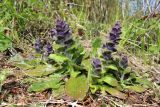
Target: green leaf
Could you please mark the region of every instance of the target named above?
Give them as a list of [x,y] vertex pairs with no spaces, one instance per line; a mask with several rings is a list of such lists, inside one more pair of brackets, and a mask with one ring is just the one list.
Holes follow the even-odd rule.
[[41,92],[45,90],[50,88],[53,89],[58,89],[61,85],[60,80],[58,79],[50,79],[45,81],[43,80],[42,82],[42,80],[38,82],[32,84],[28,89],[29,92],[33,92],[31,91],[37,92]]
[[21,62],[15,64],[15,65],[20,68],[25,69],[30,69],[34,67],[34,66],[28,64],[23,61]]
[[110,75],[106,75],[106,76],[98,80],[100,82],[104,82],[112,86],[119,86],[118,81],[115,79],[116,78]]
[[0,52],[3,52],[4,51],[11,46],[11,40],[6,37],[0,32]]
[[68,72],[70,73],[70,77],[76,77],[82,72],[78,71],[74,71],[74,70],[73,66],[69,65],[71,66],[68,66]]
[[29,84],[27,83],[34,83],[38,81],[36,79],[31,77],[26,77],[28,78],[24,78],[22,81],[22,83],[27,84],[25,83]]
[[66,56],[55,54],[51,54],[50,53],[49,58],[54,60],[55,61],[59,63],[62,63],[68,60],[69,60]]
[[11,74],[11,70],[9,69],[2,69],[4,70],[0,70],[0,93],[1,91],[1,90],[3,83],[9,74]]
[[115,70],[113,71],[118,71],[118,68],[114,65],[110,65],[105,67],[107,68],[105,69]]
[[26,70],[28,71],[24,71],[25,74],[29,76],[35,76],[39,77],[47,75],[53,73],[56,69],[54,66],[50,65],[39,65],[37,66],[35,67],[37,68]]
[[104,91],[105,91],[114,96],[121,99],[126,99],[127,95],[121,92],[115,88],[110,87],[106,86],[101,87],[101,90]]
[[78,71],[71,71],[70,74],[71,77],[76,77],[82,72]]
[[146,88],[152,87],[152,82],[144,78],[138,78],[137,76],[136,81],[137,82],[140,84],[141,84]]
[[11,57],[9,61],[15,63],[16,66],[24,70],[26,70],[36,67],[38,65],[40,65],[38,64],[42,61],[41,60],[40,58],[37,58],[33,60],[26,60],[19,54],[14,55],[16,56]]
[[49,87],[46,87],[44,82],[36,82],[38,83],[33,83],[28,89],[29,92],[35,91],[36,92],[43,91]]
[[57,50],[64,47],[63,45],[58,44],[54,42],[53,43],[54,49]]
[[89,88],[88,84],[87,79],[84,75],[83,75],[76,77],[77,78],[72,77],[69,79],[65,85],[65,91],[67,95],[73,99],[78,100],[83,100],[86,95],[87,92]]
[[131,67],[128,67],[122,71],[124,74],[131,73],[132,69]]
[[145,91],[145,88],[140,85],[136,85],[134,86],[125,86],[125,88],[133,91],[138,92],[140,93]]
[[81,64],[86,70],[90,70],[92,68],[91,61],[90,59],[87,59],[83,60]]
[[90,89],[92,94],[95,94],[96,91],[99,90],[100,86],[98,85],[90,85]]
[[92,67],[90,58],[86,59],[82,60],[82,61],[81,65],[85,68],[83,69],[87,69],[85,70],[88,71],[88,78],[89,82],[91,82],[91,78],[92,74],[91,76],[92,72],[91,74],[92,70]]
[[64,85],[62,85],[57,89],[53,89],[52,94],[55,98],[59,98],[63,96],[65,93],[65,89]]
[[95,50],[96,49],[101,47],[101,38],[97,37],[94,41],[93,39],[92,46]]
[[24,58],[19,54],[17,54],[15,55],[8,60],[11,62],[16,62],[17,63],[24,62]]
[[158,46],[156,45],[151,45],[148,50],[155,54],[157,53],[158,55],[159,51]]
[[92,46],[92,51],[93,55],[96,55],[97,53],[98,48],[102,47],[101,46],[101,39],[99,37],[97,38],[94,40],[93,39]]
[[4,69],[0,71],[0,85],[12,71],[9,69]]

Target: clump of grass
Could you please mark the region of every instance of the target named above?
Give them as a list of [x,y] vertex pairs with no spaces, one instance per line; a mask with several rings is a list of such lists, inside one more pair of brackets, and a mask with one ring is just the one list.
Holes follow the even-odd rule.
[[155,18],[150,18],[152,19],[143,20],[135,19],[128,22],[125,21],[124,26],[123,32],[123,37],[121,42],[121,46],[128,50],[129,51],[145,59],[149,59],[147,58],[155,56],[158,58],[160,53],[160,38],[159,36],[160,32],[160,27],[158,23],[160,22],[160,20]]

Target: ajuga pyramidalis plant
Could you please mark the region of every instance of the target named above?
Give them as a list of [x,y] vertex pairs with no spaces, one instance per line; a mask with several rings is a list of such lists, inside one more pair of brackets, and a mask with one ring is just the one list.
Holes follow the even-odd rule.
[[[71,30],[69,26],[65,21],[61,19],[58,19],[57,18],[55,27],[52,29],[51,30],[51,36],[54,42],[54,45],[58,45],[58,49],[57,47],[54,54],[50,54],[49,58],[55,61],[59,66],[60,64],[61,69],[57,70],[57,74],[58,73],[64,74],[62,75],[70,78],[67,79],[69,79],[65,84],[65,86],[66,94],[72,97],[73,98],[79,99],[83,99],[85,97],[86,93],[88,90],[87,74],[87,70],[82,66],[82,59],[84,58],[85,52],[81,44],[78,43],[78,40],[74,39],[72,35]],[[77,79],[80,78],[83,77],[82,79]],[[78,85],[78,89],[77,87]]]
[[[112,54],[116,52],[117,50],[117,45],[119,44],[120,38],[121,33],[122,35],[120,22],[116,22],[116,23],[109,34],[109,41],[107,41],[104,45],[103,43],[102,49],[102,53],[103,57],[106,61],[107,62],[111,61],[112,64],[113,62],[114,64],[115,60],[112,56]],[[119,63],[123,68],[127,68],[128,64],[128,60],[127,56],[123,56],[121,59],[120,63]]]
[[[144,81],[141,79],[133,72],[132,71],[128,65],[128,59],[126,55],[120,55],[115,52],[119,51],[117,47],[121,39],[121,34],[122,34],[121,30],[121,26],[120,22],[116,22],[116,23],[111,30],[111,31],[108,35],[108,41],[104,43],[100,49],[101,50],[100,55],[97,55],[92,61],[93,70],[92,75],[93,73],[91,87],[92,94],[96,92],[96,90],[106,91],[111,94],[115,96],[120,98],[120,97],[125,99],[126,98],[125,95],[121,94],[120,90],[121,91],[124,89],[128,89],[133,90],[138,92],[142,92],[145,90],[142,85],[142,84],[143,83],[138,80]],[[117,92],[117,94],[113,93],[116,92]],[[146,79],[145,81],[147,81]]]
[[[117,52],[118,51],[117,48],[118,45],[120,40],[121,28],[120,22],[116,22],[108,36],[109,38],[107,42],[103,44],[102,45],[101,49],[101,53],[100,57],[93,58],[92,62],[93,70],[93,79],[92,83],[93,85],[104,86],[104,87],[107,86],[115,87],[120,87],[120,79],[123,74],[122,72],[128,67],[128,60],[127,56],[123,56],[122,58],[116,59],[113,54]],[[96,88],[92,89],[95,90],[95,89]],[[98,88],[97,89],[98,91]]]

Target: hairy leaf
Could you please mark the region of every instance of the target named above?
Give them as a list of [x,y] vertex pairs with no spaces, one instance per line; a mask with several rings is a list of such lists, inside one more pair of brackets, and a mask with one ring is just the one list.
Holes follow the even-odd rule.
[[90,89],[93,95],[94,93],[95,95],[95,93],[98,89],[99,91],[100,85],[90,85]]
[[105,69],[115,70],[113,71],[118,71],[118,68],[114,65],[110,65],[105,67],[107,68]]
[[70,78],[65,85],[65,91],[67,95],[73,99],[79,100],[83,100],[86,95],[87,92],[89,87],[88,85],[87,78],[83,75],[81,76],[79,76],[75,78],[73,77]]
[[126,99],[127,95],[121,92],[115,88],[110,87],[106,86],[100,88],[102,89],[100,90],[105,91],[114,96],[118,98],[125,99]]
[[138,92],[140,93],[145,91],[145,88],[140,85],[135,85],[133,86],[126,86],[125,88],[133,91]]
[[54,60],[59,63],[62,63],[68,60],[68,58],[62,55],[55,54],[51,54],[50,53],[49,58]]
[[32,84],[28,89],[29,92],[33,92],[32,91],[36,92],[40,92],[50,88],[53,89],[58,89],[61,85],[60,80],[58,79],[51,79],[44,81],[45,80],[37,82]]
[[39,77],[47,75],[52,73],[57,69],[53,66],[49,65],[40,65],[36,66],[34,69],[30,69],[26,71],[25,70],[25,74],[27,74],[29,76],[35,76]]
[[115,77],[114,77],[110,75],[106,75],[106,76],[100,79],[99,78],[99,82],[104,82],[112,86],[119,86],[118,82]]
[[101,44],[101,39],[99,37],[95,39],[92,43],[92,47],[95,49],[100,48]]
[[57,98],[58,98],[62,97],[65,93],[65,89],[64,85],[61,85],[58,89],[54,89],[52,92],[52,95]]
[[4,51],[11,46],[11,40],[6,37],[0,32],[0,52],[3,52]]

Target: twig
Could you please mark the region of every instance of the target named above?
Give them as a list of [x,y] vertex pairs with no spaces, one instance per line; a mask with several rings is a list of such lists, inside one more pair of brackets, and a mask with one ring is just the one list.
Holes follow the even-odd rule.
[[78,6],[84,6],[82,5],[81,5],[73,3],[67,3],[67,5],[71,5]]
[[76,104],[79,102],[77,101],[75,102],[68,102],[67,105],[71,105],[73,107],[81,107],[83,106]]
[[[62,100],[57,100],[51,99],[53,100],[50,99],[46,101],[41,101],[42,104],[46,104],[45,105],[44,107],[48,107],[46,105],[50,103],[51,104],[64,104],[69,105],[73,107],[84,107],[82,106],[77,104],[78,102],[79,101],[73,102],[69,101],[65,101],[61,99]],[[51,98],[51,97],[50,96],[50,98]]]
[[116,103],[118,102],[116,102],[111,99],[110,99],[106,96],[99,95],[101,96],[101,97],[107,100],[112,102],[112,104],[116,107],[122,107],[122,105],[118,104]]
[[156,105],[152,104],[132,104],[132,106],[133,106],[136,107],[134,106],[139,107],[158,107]]
[[[46,104],[46,103],[48,104],[51,103],[51,104],[65,104],[67,102],[63,100],[56,100],[56,101],[53,99],[52,100],[50,99],[49,101],[47,100],[47,101],[42,101],[39,103]],[[48,102],[47,101],[48,101]]]
[[52,96],[50,96],[50,97],[46,102],[44,106],[45,107],[47,107],[47,105],[50,101],[52,98]]

